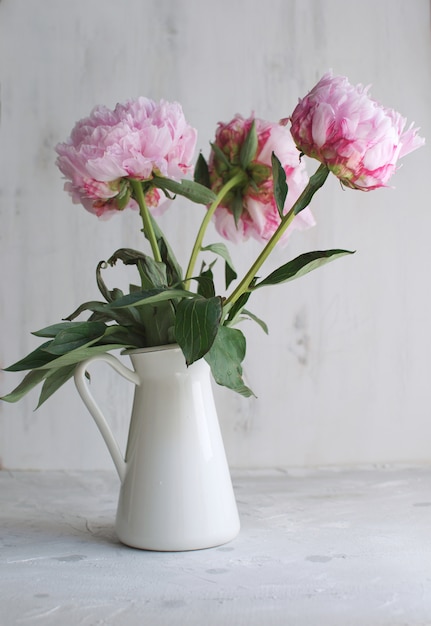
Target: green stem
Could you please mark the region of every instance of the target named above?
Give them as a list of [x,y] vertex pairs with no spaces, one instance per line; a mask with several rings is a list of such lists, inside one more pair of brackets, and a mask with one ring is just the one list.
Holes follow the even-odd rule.
[[129,179],[132,187],[134,197],[138,204],[140,213],[142,219],[143,225],[142,231],[148,239],[153,253],[154,259],[157,262],[161,262],[162,260],[155,235],[152,225],[148,207],[146,203],[141,181],[134,179]]
[[196,238],[186,272],[185,279],[185,289],[189,289],[191,279],[196,261],[201,248],[205,232],[217,208],[222,200],[233,187],[244,181],[244,172],[239,172],[226,183],[220,190],[217,196],[208,209],[202,222],[198,232]]
[[309,180],[307,186],[288,213],[283,217],[279,226],[241,281],[229,297],[224,301],[224,308],[230,308],[243,294],[249,290],[249,287],[257,272],[268,257],[282,236],[297,214],[308,206],[313,196],[316,192],[324,183],[329,173],[328,167],[322,163],[314,174]]

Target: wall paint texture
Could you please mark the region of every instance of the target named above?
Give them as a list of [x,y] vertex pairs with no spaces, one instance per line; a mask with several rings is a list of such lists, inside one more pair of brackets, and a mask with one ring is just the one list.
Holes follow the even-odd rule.
[[[275,121],[290,114],[296,103],[329,67],[356,83],[372,84],[371,96],[419,124],[423,136],[431,138],[431,61],[430,6],[428,0],[364,0],[360,3],[342,0],[246,0],[209,2],[196,0],[89,0],[39,0],[0,0],[0,319],[1,323],[0,366],[6,367],[40,343],[29,332],[63,319],[82,302],[97,297],[94,267],[119,247],[142,248],[138,216],[130,211],[103,223],[69,200],[55,164],[54,145],[67,137],[74,123],[99,103],[111,105],[137,95],[181,101],[188,121],[199,130],[198,146],[206,155],[218,121],[227,121],[237,112]],[[268,271],[304,251],[336,247],[355,249],[356,254],[293,282],[256,297],[251,308],[269,324],[269,337],[251,323],[243,326],[249,343],[244,372],[258,399],[244,399],[220,387],[214,389],[229,462],[236,467],[296,466],[431,462],[430,318],[429,239],[431,224],[428,187],[431,160],[430,139],[424,148],[407,157],[392,181],[395,187],[366,194],[342,189],[333,176],[312,203],[318,226],[305,233],[295,233],[286,249],[279,249],[267,265]],[[113,465],[96,428],[70,382],[36,412],[37,391],[16,405],[0,404],[0,458],[5,468],[109,468]],[[102,366],[93,373],[95,388],[122,446],[126,439],[132,387]],[[162,225],[184,264],[200,219],[199,210],[182,201],[162,217]],[[260,248],[252,242],[231,251],[239,269],[245,270]],[[19,375],[0,372],[0,391],[3,395],[19,382]],[[212,230],[207,241],[216,239]]]

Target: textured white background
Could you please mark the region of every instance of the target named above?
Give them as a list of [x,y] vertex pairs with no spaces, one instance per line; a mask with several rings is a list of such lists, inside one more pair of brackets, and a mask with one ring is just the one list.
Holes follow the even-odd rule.
[[[329,67],[356,83],[372,84],[372,96],[397,110],[421,127],[421,135],[431,138],[431,71],[430,7],[428,0],[266,0],[207,1],[193,0],[73,0],[0,0],[0,264],[1,368],[17,360],[40,343],[29,332],[60,320],[80,303],[98,297],[93,269],[119,247],[143,247],[138,216],[130,211],[103,223],[70,201],[54,163],[54,144],[65,140],[76,120],[88,114],[95,103],[114,104],[137,95],[181,101],[188,121],[199,130],[199,147],[207,154],[218,120],[228,121],[237,111],[276,121],[290,114],[296,103]],[[341,246],[358,252],[297,281],[257,295],[249,307],[269,323],[269,337],[251,323],[244,327],[248,341],[245,375],[259,399],[244,399],[219,387],[215,391],[229,462],[236,467],[431,461],[430,313],[429,242],[431,219],[428,189],[431,168],[430,139],[426,147],[407,157],[393,180],[394,188],[365,194],[342,189],[333,176],[312,204],[318,224],[313,230],[293,236],[287,249],[277,251],[267,266],[268,271],[303,251]],[[16,405],[0,405],[0,455],[4,468],[102,468],[113,466],[99,434],[70,382],[36,412],[37,391]],[[121,442],[125,442],[132,386],[118,382],[111,370],[100,369],[97,394],[106,399],[106,412]],[[163,219],[163,227],[184,264],[201,214],[199,208],[179,202]],[[245,269],[260,248],[252,243],[231,250],[239,269]],[[0,373],[0,393],[6,393],[20,381],[20,374]],[[112,273],[112,285],[124,278],[119,270]]]

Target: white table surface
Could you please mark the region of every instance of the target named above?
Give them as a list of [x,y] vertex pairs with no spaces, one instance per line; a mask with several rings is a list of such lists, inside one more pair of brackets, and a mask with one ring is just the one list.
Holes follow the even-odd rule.
[[431,467],[415,468],[372,468],[353,470],[284,471],[280,470],[232,472],[242,525],[240,536],[228,545],[207,550],[178,553],[163,553],[134,550],[118,543],[113,526],[119,485],[115,472],[0,472],[0,625],[111,626],[214,626],[406,626],[431,625]]

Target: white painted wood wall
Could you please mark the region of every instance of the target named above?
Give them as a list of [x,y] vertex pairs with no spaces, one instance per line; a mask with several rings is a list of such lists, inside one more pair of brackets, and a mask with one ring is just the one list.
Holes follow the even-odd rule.
[[[29,332],[60,320],[82,302],[97,297],[94,266],[120,246],[142,247],[137,215],[129,212],[104,223],[70,202],[55,164],[54,145],[67,137],[74,123],[99,103],[111,105],[137,95],[181,101],[187,118],[199,130],[199,147],[207,154],[218,120],[228,121],[236,112],[277,120],[290,114],[297,102],[327,69],[348,76],[352,83],[372,83],[371,95],[418,124],[429,145],[407,157],[392,182],[395,188],[368,193],[344,191],[333,177],[313,203],[318,226],[311,231],[294,236],[288,248],[277,252],[267,270],[306,250],[336,247],[354,248],[358,252],[298,281],[256,296],[250,307],[270,324],[269,338],[251,324],[244,328],[249,342],[245,373],[259,399],[244,399],[221,388],[215,390],[228,457],[232,466],[308,466],[322,464],[414,463],[431,461],[431,297],[430,280],[431,64],[430,9],[428,0],[267,0],[217,0],[122,0],[0,0],[0,273],[1,367],[11,364],[40,343]],[[36,413],[37,391],[17,405],[0,405],[0,455],[4,468],[109,468],[113,466],[100,436],[70,382]],[[101,368],[97,393],[106,399],[106,411],[122,444],[126,434],[132,388],[127,383],[114,385],[115,373]],[[196,208],[178,202],[162,223],[184,263],[199,220]],[[245,270],[260,246],[252,244],[232,250],[238,266]],[[1,372],[0,393],[6,393],[20,381],[20,375]]]

